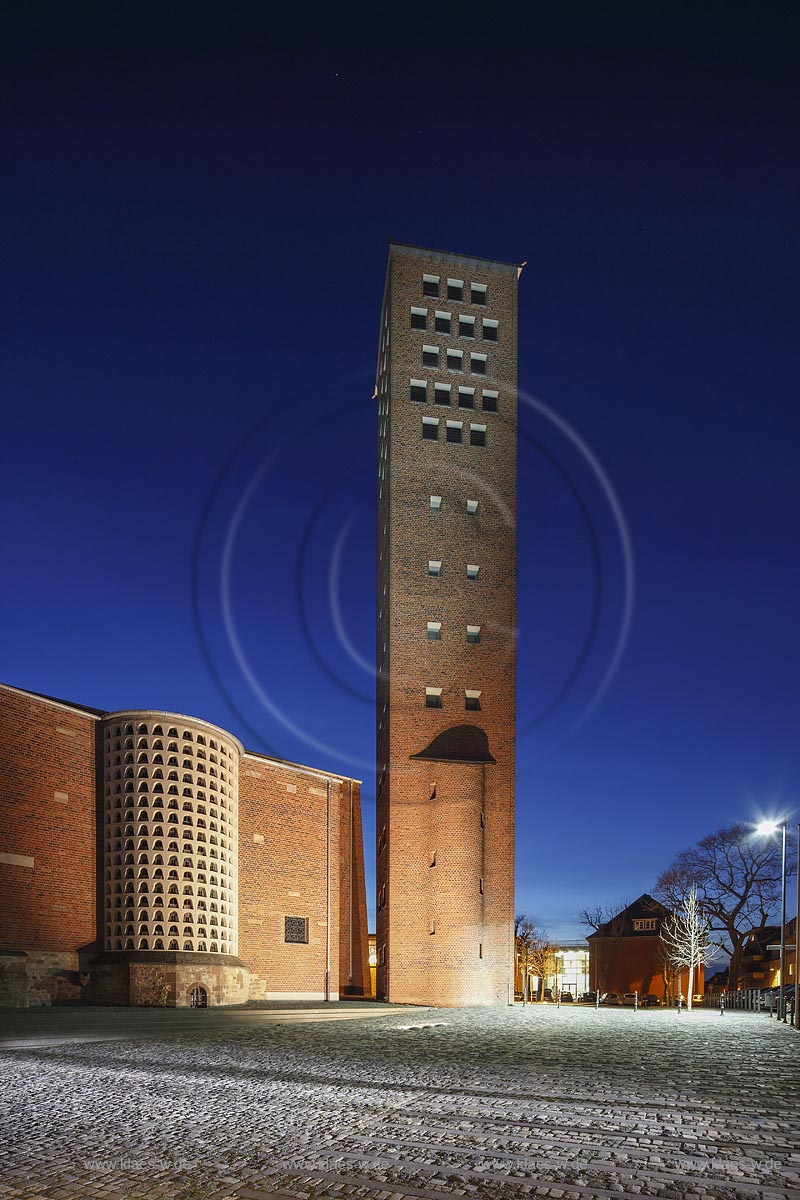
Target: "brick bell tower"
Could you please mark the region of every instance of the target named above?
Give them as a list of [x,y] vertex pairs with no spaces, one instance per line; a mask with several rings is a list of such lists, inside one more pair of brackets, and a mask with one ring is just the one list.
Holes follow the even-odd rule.
[[517,285],[522,266],[391,242],[380,327],[376,396],[379,407],[378,508],[377,725],[377,995],[391,1001],[446,1005],[507,1004],[513,995],[517,373]]

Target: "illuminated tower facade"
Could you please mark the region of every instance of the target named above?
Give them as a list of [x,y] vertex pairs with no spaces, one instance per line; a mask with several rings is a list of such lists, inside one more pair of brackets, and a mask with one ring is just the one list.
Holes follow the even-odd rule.
[[381,319],[376,393],[379,409],[379,504],[377,654],[377,995],[392,1001],[449,1005],[504,1004],[513,998],[517,382],[517,265],[391,243]]

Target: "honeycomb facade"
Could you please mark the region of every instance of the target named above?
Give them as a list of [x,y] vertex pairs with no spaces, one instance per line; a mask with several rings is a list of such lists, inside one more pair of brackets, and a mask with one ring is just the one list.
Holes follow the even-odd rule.
[[0,956],[0,1007],[76,1003],[188,1006],[277,999],[316,1000],[370,994],[370,982],[359,781],[245,750],[231,733],[195,717],[153,710],[104,712],[0,684]]
[[189,718],[150,712],[114,713],[102,723],[104,794],[104,950],[174,951],[237,955],[238,775],[242,746],[218,728]]

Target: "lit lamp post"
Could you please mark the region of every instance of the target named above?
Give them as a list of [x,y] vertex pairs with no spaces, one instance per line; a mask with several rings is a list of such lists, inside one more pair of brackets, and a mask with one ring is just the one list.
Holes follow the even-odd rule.
[[[756,832],[763,836],[774,835],[780,828],[782,835],[781,896],[781,927],[780,950],[780,980],[778,1018],[786,1022],[786,1014],[784,998],[785,990],[786,956],[785,936],[786,918],[786,822],[784,818],[781,822],[772,820],[762,821],[757,827]],[[795,990],[797,990],[797,968],[795,968]],[[795,952],[797,960],[797,949]]]

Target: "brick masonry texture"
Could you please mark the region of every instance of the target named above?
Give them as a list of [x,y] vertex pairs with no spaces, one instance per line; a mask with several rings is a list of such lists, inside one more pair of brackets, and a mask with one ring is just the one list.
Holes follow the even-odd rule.
[[[97,914],[103,912],[103,788],[116,786],[113,772],[100,757],[104,715],[4,686],[0,690],[0,842],[0,869],[0,1005],[18,1006],[75,1002],[183,1005],[194,984],[206,986],[211,1004],[284,996],[323,997],[326,991],[326,959],[329,964],[328,990],[332,999],[344,990],[356,995],[369,994],[368,939],[359,782],[245,752],[239,760],[238,901],[238,956],[184,953],[152,955],[137,949],[135,954],[101,952]],[[308,943],[285,942],[285,916],[301,916],[307,921]],[[163,713],[196,731],[215,731],[204,722]],[[157,712],[138,713],[152,724]],[[327,780],[332,783],[329,821]]]
[[[381,322],[377,384],[379,412],[378,705],[377,894],[378,995],[394,1001],[448,1004],[507,1003],[511,981],[513,929],[516,531],[517,271],[516,267],[392,245]],[[446,369],[447,349],[487,354],[487,376]],[[438,441],[422,439],[423,416],[440,420]],[[464,280],[464,301],[447,299],[447,277]],[[423,274],[441,277],[439,298],[423,295]],[[462,444],[446,441],[445,421],[462,421]],[[486,446],[470,445],[469,423],[486,425]],[[426,403],[410,400],[411,379],[427,382]],[[474,409],[458,407],[458,387],[475,388]],[[475,339],[458,332],[458,315],[475,317]],[[425,707],[425,687],[442,688],[441,708]],[[427,329],[411,328],[411,307],[427,309]],[[472,304],[469,283],[486,284],[486,305]],[[450,405],[434,403],[434,383],[451,386]],[[435,331],[435,312],[451,313],[451,334]],[[497,391],[497,412],[482,411],[481,391]],[[439,348],[439,368],[422,364],[425,345]],[[498,321],[498,341],[481,337],[483,319]],[[465,691],[480,691],[480,712],[465,710]],[[428,640],[427,622],[441,622],[440,639]],[[480,642],[467,643],[467,625],[480,626]],[[429,559],[442,562],[440,577],[428,574]],[[480,566],[478,579],[467,579],[467,563]],[[440,511],[431,511],[430,496],[441,496]],[[468,515],[467,500],[478,500],[477,514]]]
[[[98,861],[97,857],[96,718],[76,711],[41,702],[28,694],[4,689],[0,694],[0,852],[33,857],[33,868],[0,862],[0,892],[3,896],[0,948],[72,953],[79,949],[98,950],[97,909]],[[67,794],[68,802],[56,802],[55,793]]]

